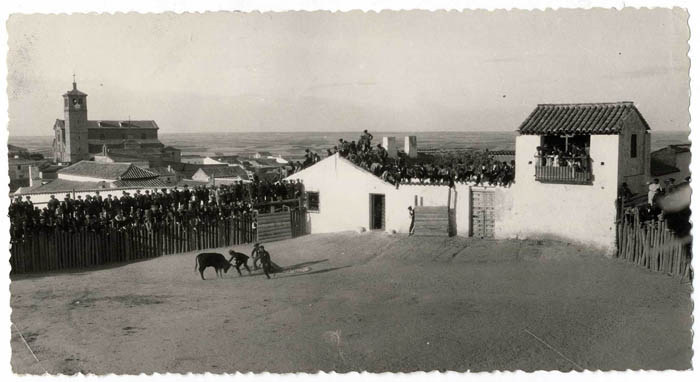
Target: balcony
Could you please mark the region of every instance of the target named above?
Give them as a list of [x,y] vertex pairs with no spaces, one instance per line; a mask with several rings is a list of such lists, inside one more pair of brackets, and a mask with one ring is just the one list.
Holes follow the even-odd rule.
[[546,161],[538,159],[536,169],[535,179],[540,182],[545,183],[574,184],[591,184],[593,179],[592,172],[590,169],[589,158],[584,157],[578,158],[568,158],[568,163],[574,163],[577,165],[555,166],[546,166],[540,165]]

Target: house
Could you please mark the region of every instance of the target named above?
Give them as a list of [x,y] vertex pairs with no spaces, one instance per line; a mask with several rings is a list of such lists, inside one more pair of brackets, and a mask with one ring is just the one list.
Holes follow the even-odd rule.
[[81,161],[58,171],[58,180],[63,180],[79,182],[105,182],[111,187],[123,188],[130,187],[142,187],[146,188],[163,187],[168,185],[160,180],[158,174],[148,170],[141,168],[130,163],[101,163],[89,161]]
[[179,183],[181,177],[178,172],[173,169],[172,166],[166,166],[164,167],[152,167],[148,169],[148,170],[157,174],[159,179],[169,186],[173,186]]
[[200,182],[206,182],[213,185],[217,184],[242,182],[247,183],[251,181],[248,176],[247,172],[242,168],[235,166],[228,166],[224,167],[207,167],[198,169],[192,176],[192,180]]
[[140,156],[136,154],[131,155],[125,154],[121,154],[117,152],[110,151],[106,146],[103,146],[103,151],[93,157],[93,161],[100,163],[131,163],[139,167],[146,168],[150,167],[150,161],[146,158],[144,156]]
[[360,167],[336,153],[284,179],[288,181],[301,181],[304,186],[307,213],[307,233],[324,233],[357,230],[365,230],[408,233],[411,220],[407,210],[408,206],[431,207],[439,207],[445,216],[452,211],[452,228],[457,234],[466,236],[470,234],[471,219],[470,200],[470,185],[458,184],[453,190],[445,185],[402,184],[398,188]]
[[[649,177],[650,149],[650,127],[632,102],[563,104],[539,104],[519,127],[516,139],[516,174],[510,200],[497,206],[497,237],[531,238],[536,237],[555,237],[611,250],[615,247],[616,200],[622,183],[627,183],[634,194],[646,192],[646,181]],[[546,154],[547,150],[574,153],[557,159]]]
[[30,195],[35,205],[40,206],[48,202],[51,194],[71,194],[73,198],[79,195],[83,197],[90,195],[95,195],[102,192],[106,195],[113,194],[118,196],[123,192],[133,192],[137,190],[158,189],[171,186],[161,180],[157,174],[128,163],[99,163],[91,161],[81,161],[57,171],[57,178],[53,180],[37,182],[28,187],[22,187],[16,191],[14,195]]
[[177,175],[180,180],[184,179],[191,180],[193,175],[201,168],[229,167],[225,164],[201,164],[181,162],[164,162],[162,166],[157,167],[170,167]]
[[690,176],[690,165],[691,159],[690,144],[679,144],[677,145],[670,145],[661,149],[651,152],[650,174],[651,178],[658,178],[662,182],[667,179],[672,178],[677,182],[683,181],[685,178]]
[[37,168],[43,166],[47,166],[48,162],[45,160],[39,160],[25,159],[12,157],[8,159],[8,172],[10,180],[9,186],[12,193],[20,187],[25,187],[30,185],[31,173],[31,168],[33,167]]
[[180,162],[184,163],[197,164],[204,164],[205,157],[203,157],[199,155],[192,154],[188,154],[186,155],[181,155],[180,158]]
[[243,168],[243,164],[238,155],[219,155],[215,156],[211,156],[203,158],[203,164],[221,164],[231,166],[237,166]]

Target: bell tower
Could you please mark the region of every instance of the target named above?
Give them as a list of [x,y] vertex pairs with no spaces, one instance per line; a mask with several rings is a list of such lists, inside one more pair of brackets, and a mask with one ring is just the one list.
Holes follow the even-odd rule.
[[75,163],[81,160],[89,158],[87,111],[86,94],[78,90],[75,80],[75,73],[73,76],[73,88],[63,95],[64,101],[65,133],[65,149],[63,157],[63,161]]

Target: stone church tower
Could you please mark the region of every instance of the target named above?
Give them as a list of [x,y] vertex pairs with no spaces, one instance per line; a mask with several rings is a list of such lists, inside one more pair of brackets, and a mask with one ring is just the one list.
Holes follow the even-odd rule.
[[64,148],[62,161],[73,163],[89,158],[88,133],[87,106],[86,100],[87,94],[79,91],[74,78],[72,91],[71,89],[63,95],[64,101],[65,135],[63,138]]

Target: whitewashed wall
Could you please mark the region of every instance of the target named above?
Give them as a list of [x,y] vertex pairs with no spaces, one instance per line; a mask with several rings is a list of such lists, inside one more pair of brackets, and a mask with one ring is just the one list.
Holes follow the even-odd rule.
[[319,212],[310,211],[307,215],[307,231],[313,234],[354,230],[360,227],[368,229],[370,218],[369,212],[370,200],[368,196],[372,193],[381,194],[388,195],[394,187],[387,183],[357,167],[336,154],[323,160],[312,166],[288,177],[286,179],[301,179],[306,191],[319,193]]
[[[505,198],[500,198],[499,219],[496,224],[498,238],[524,238],[547,237],[560,238],[579,243],[591,245],[610,251],[614,248],[617,186],[618,178],[618,156],[619,140],[617,135],[592,135],[590,152],[594,180],[592,185],[578,185],[542,183],[535,181],[536,147],[540,145],[540,136],[523,135],[516,138],[516,181],[511,190],[512,204]],[[505,212],[510,205],[510,213]]]
[[400,185],[398,189],[392,185],[355,166],[346,160],[335,155],[321,161],[317,164],[291,176],[286,179],[301,179],[307,191],[319,192],[319,212],[308,212],[308,227],[310,233],[323,233],[353,230],[360,228],[368,229],[370,218],[370,194],[385,194],[385,230],[408,233],[410,225],[409,206],[419,205],[428,206],[447,206],[449,200],[456,213],[457,234],[467,236],[470,228],[470,186],[465,184],[458,184],[453,191],[446,186],[428,185]]

